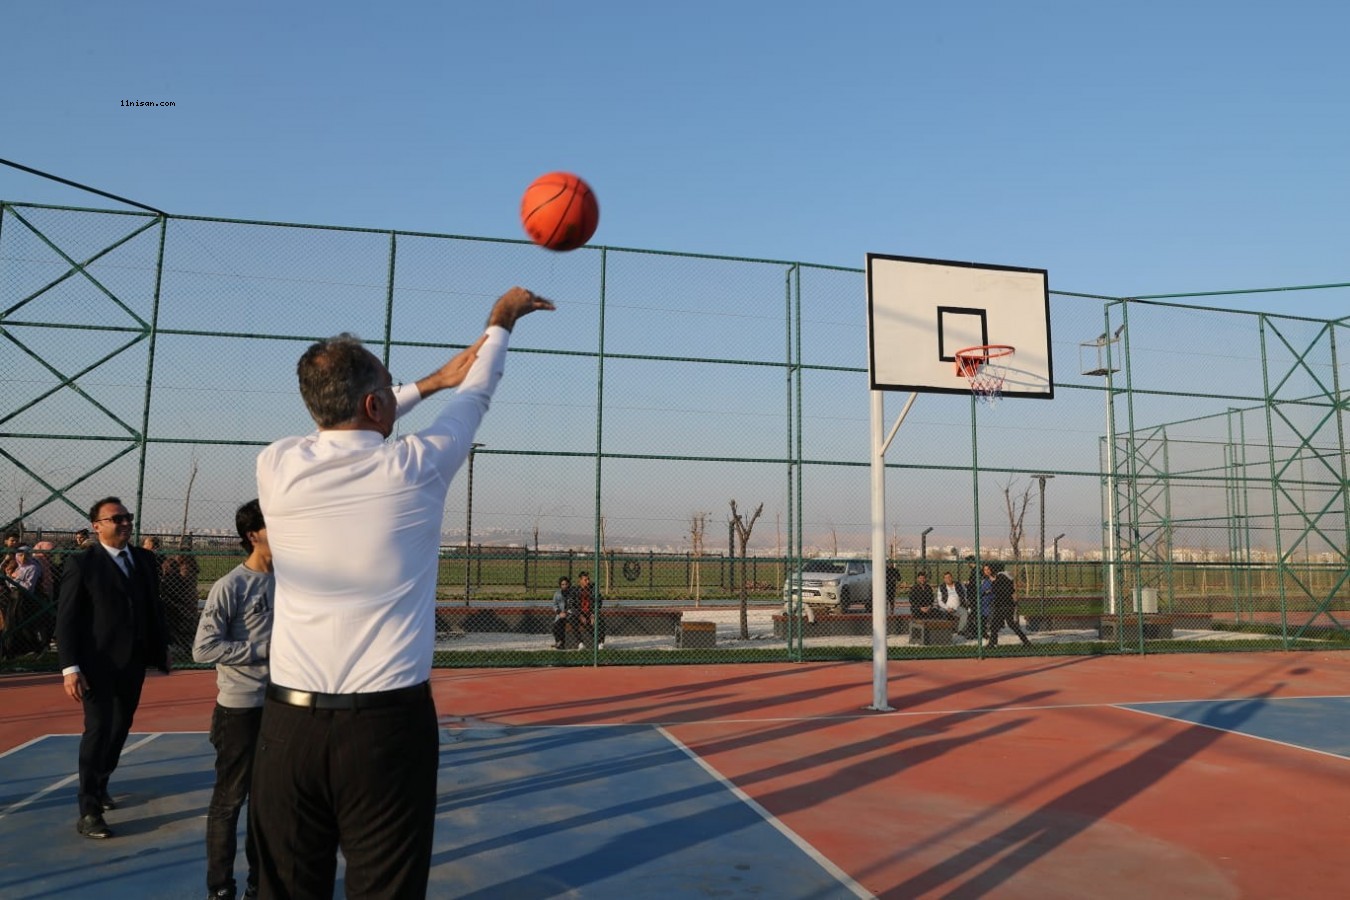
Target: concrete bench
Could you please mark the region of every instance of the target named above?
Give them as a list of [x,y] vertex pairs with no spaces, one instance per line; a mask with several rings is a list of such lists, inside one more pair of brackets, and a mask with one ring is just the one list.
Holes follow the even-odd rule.
[[[467,607],[460,604],[439,604],[435,612],[437,633],[451,634],[455,632],[474,633],[551,634],[555,615],[551,605],[521,606],[502,606],[484,605]],[[605,606],[601,612],[607,634],[618,636],[673,636],[677,634],[682,614],[680,610]]]
[[1147,640],[1168,639],[1174,638],[1174,615],[1150,614],[1138,615],[1132,614],[1119,617],[1102,617],[1099,626],[1099,635],[1102,640],[1135,639],[1139,636],[1142,622],[1143,637]]
[[911,619],[909,626],[909,640],[910,644],[929,645],[949,645],[953,643],[956,622],[948,619]]
[[[773,615],[774,637],[781,639],[800,633],[804,638],[829,637],[851,635],[870,635],[872,631],[872,618],[870,614],[818,614],[813,622],[803,617],[798,624],[787,616],[780,614]],[[887,634],[905,634],[910,616],[901,614],[891,614],[886,617]]]
[[687,649],[701,649],[714,648],[716,644],[716,623],[709,621],[695,621],[683,620],[680,624],[676,642],[677,647]]

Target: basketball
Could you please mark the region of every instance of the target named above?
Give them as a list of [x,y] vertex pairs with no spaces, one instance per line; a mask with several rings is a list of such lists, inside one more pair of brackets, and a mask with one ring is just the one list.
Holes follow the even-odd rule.
[[561,252],[577,249],[589,241],[598,226],[599,216],[598,202],[589,185],[576,175],[563,172],[553,172],[541,176],[531,183],[524,193],[521,203],[521,219],[523,227],[530,240],[548,249]]

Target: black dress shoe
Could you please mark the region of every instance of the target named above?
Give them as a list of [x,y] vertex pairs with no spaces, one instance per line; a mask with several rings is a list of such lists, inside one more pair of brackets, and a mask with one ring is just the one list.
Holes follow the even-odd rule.
[[112,837],[113,833],[108,827],[102,816],[96,813],[91,813],[81,817],[77,824],[77,830],[80,835],[93,839],[106,839]]
[[109,811],[117,808],[114,799],[106,790],[97,797],[98,802],[104,811]]

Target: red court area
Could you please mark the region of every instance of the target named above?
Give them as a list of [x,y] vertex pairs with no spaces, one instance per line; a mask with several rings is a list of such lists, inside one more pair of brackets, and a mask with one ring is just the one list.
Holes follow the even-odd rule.
[[[890,663],[888,713],[865,710],[872,701],[870,663],[835,663],[437,671],[433,677],[437,704],[448,729],[482,723],[526,728],[648,723],[681,743],[772,817],[876,897],[1341,897],[1348,891],[1340,860],[1350,818],[1350,760],[1326,729],[1346,728],[1333,705],[1283,736],[1244,731],[1254,712],[1299,698],[1350,698],[1350,653],[1290,652],[1129,657],[1008,658]],[[0,751],[42,735],[80,731],[79,708],[64,699],[56,676],[13,676],[0,680]],[[214,697],[214,674],[195,671],[149,678],[135,731],[205,731]],[[1206,725],[1148,710],[1162,700],[1222,713]]]

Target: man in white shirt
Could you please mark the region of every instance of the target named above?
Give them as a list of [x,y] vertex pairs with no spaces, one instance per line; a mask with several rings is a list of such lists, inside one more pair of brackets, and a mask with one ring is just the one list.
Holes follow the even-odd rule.
[[937,588],[936,597],[938,605],[950,615],[958,619],[957,632],[964,635],[967,631],[969,615],[969,606],[964,585],[955,581],[953,573],[948,571],[943,573],[942,582]]
[[[503,370],[510,330],[523,314],[555,308],[549,301],[516,286],[495,302],[483,337],[415,385],[395,385],[384,365],[349,334],[311,345],[297,366],[301,395],[319,431],[275,442],[258,456],[259,497],[273,554],[276,587],[268,688],[255,762],[250,827],[256,829],[261,893],[265,897],[331,897],[339,845],[346,861],[346,891],[352,897],[423,897],[428,879],[436,802],[439,728],[428,682],[434,645],[434,612],[440,530],[449,483],[466,458]],[[397,419],[435,391],[459,388],[426,429],[386,443]]]

